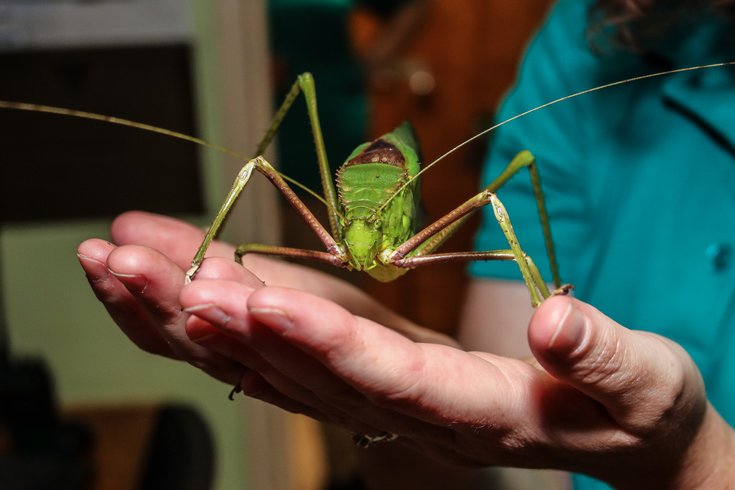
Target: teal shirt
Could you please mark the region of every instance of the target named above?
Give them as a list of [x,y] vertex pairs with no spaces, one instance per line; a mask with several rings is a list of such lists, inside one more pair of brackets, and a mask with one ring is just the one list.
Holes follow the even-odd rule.
[[[657,332],[681,344],[695,360],[705,379],[710,401],[731,425],[735,425],[735,180],[735,68],[715,68],[645,80],[587,95],[543,110],[502,127],[493,137],[485,166],[484,183],[489,182],[521,148],[530,150],[538,159],[563,281],[575,284],[575,296],[590,303],[627,327]],[[595,56],[585,40],[588,1],[561,0],[529,48],[516,85],[503,104],[499,116],[501,120],[567,94],[617,80],[661,70],[735,59],[735,44],[723,21],[709,18],[697,28],[689,26],[658,47],[655,64],[629,52]],[[506,207],[522,247],[535,259],[546,279],[551,278],[527,172],[521,172],[497,193]],[[508,248],[489,207],[483,211],[483,221],[476,239],[476,250]],[[515,263],[477,262],[470,266],[471,275],[481,278],[521,279]],[[575,477],[575,488],[608,488],[585,477]]]

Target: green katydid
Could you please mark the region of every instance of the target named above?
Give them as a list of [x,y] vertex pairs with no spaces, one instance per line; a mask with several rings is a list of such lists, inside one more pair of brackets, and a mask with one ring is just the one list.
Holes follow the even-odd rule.
[[[492,260],[515,260],[528,289],[533,307],[552,294],[568,292],[569,287],[561,285],[551,232],[538,171],[533,156],[526,150],[519,152],[494,181],[473,197],[420,231],[416,227],[416,216],[419,175],[461,146],[513,120],[549,106],[581,95],[634,81],[686,71],[732,65],[734,61],[672,70],[632,78],[599,86],[554,100],[499,123],[457,146],[421,170],[418,146],[410,126],[406,123],[373,141],[359,145],[336,172],[336,188],[331,178],[318,117],[314,81],[309,73],[299,76],[277,113],[256,154],[261,155],[271,141],[281,121],[298,95],[304,93],[316,148],[321,180],[329,215],[331,235],[298,198],[279,174],[262,156],[258,156],[246,163],[238,176],[198,251],[187,274],[192,279],[203,261],[208,246],[217,235],[238,196],[256,169],[268,178],[302,216],[324,245],[327,251],[306,250],[257,244],[242,244],[236,250],[236,261],[241,262],[243,254],[252,253],[318,260],[339,267],[364,271],[378,280],[389,281],[418,266],[453,261]],[[554,284],[556,289],[550,292],[532,259],[523,252],[514,233],[508,214],[495,192],[523,167],[529,169]],[[492,205],[495,217],[509,245],[509,249],[486,251],[443,253],[434,253],[467,218],[472,212],[488,204]]]
[[[420,170],[420,152],[410,123],[404,123],[391,132],[356,147],[337,171],[335,182],[331,177],[318,115],[314,80],[310,73],[304,73],[297,78],[256,151],[256,157],[248,161],[241,170],[208,231],[192,262],[186,278],[191,279],[199,269],[211,241],[215,239],[238,197],[256,170],[268,178],[302,217],[325,246],[326,252],[260,244],[244,244],[237,247],[236,260],[241,263],[243,255],[252,253],[321,261],[345,269],[364,271],[377,280],[386,282],[398,278],[410,269],[423,265],[452,261],[487,260],[515,260],[528,288],[534,307],[551,294],[532,259],[524,254],[514,233],[506,211],[494,192],[521,168],[529,168],[556,285],[560,287],[550,230],[538,173],[533,156],[527,151],[521,151],[498,178],[485,189],[437,221],[418,231],[417,218],[419,205],[418,174]],[[281,175],[262,155],[272,140],[288,110],[302,92],[305,97],[313,134],[324,197],[328,210],[330,233],[296,195]],[[500,226],[509,244],[509,249],[475,252],[434,253],[466,219],[471,212],[490,203]]]
[[[495,180],[480,192],[433,223],[418,231],[416,225],[419,176],[455,150],[505,124],[531,113],[584,94],[639,80],[687,71],[733,65],[735,60],[650,74],[602,85],[556,99],[494,125],[453,148],[420,170],[419,150],[412,130],[407,123],[375,140],[358,146],[338,171],[335,185],[331,178],[317,112],[314,81],[308,73],[300,76],[278,111],[268,131],[256,150],[256,157],[249,159],[239,173],[197,252],[187,273],[187,280],[191,280],[198,270],[212,241],[216,238],[236,200],[256,170],[270,180],[304,219],[325,246],[326,251],[305,250],[257,244],[239,245],[235,259],[240,262],[244,254],[253,253],[322,261],[339,267],[364,271],[379,280],[389,281],[418,266],[451,261],[496,260],[513,260],[517,263],[535,306],[552,294],[566,292],[569,288],[561,285],[538,171],[530,151],[521,151]],[[288,177],[281,174],[262,156],[290,107],[301,92],[305,95],[314,138],[331,235],[296,195],[287,183]],[[523,168],[529,168],[556,291],[551,292],[531,259],[521,249],[505,209],[495,193],[507,180]],[[497,221],[510,246],[504,250],[444,253],[434,253],[465,221],[472,212],[488,204],[492,205]],[[93,113],[27,103],[0,101],[0,108],[57,114],[101,121],[151,131],[203,145],[245,160],[240,154],[226,148],[208,143],[198,138],[149,125]]]

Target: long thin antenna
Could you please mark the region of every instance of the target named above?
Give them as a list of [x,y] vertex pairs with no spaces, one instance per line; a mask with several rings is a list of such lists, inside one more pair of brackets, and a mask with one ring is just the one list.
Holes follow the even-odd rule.
[[[203,140],[203,139],[172,130],[113,116],[109,116],[96,113],[46,105],[21,102],[0,100],[0,109],[6,109],[33,112],[37,112],[78,118],[103,122],[107,123],[151,132],[190,142],[222,153],[236,158],[242,161],[248,161],[250,158],[229,148]],[[281,177],[285,180],[308,193],[320,201],[326,206],[330,206],[319,194],[300,183],[276,170]]]
[[451,154],[475,140],[515,120],[564,101],[594,92],[641,80],[664,76],[685,72],[705,69],[716,68],[735,65],[735,60],[731,61],[688,67],[653,73],[639,76],[602,85],[588,89],[556,99],[533,108],[509,118],[486,129],[464,141],[459,144],[437,158],[412,177],[390,196],[386,202],[376,211],[376,215],[380,211],[408,185],[429,169]]

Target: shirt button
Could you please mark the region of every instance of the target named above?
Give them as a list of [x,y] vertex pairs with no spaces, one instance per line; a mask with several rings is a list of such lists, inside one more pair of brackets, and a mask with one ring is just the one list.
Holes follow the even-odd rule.
[[727,244],[717,243],[712,243],[705,249],[705,256],[711,270],[716,271],[720,271],[728,267],[731,252],[730,248]]

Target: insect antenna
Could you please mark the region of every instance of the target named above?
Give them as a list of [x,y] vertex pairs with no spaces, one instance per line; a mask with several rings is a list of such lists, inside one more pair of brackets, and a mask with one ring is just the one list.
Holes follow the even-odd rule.
[[[196,144],[230,156],[242,161],[247,161],[251,159],[234,150],[190,135],[148,124],[117,117],[90,112],[39,104],[0,100],[0,109],[4,109],[44,113],[103,122],[116,125],[152,132]],[[276,170],[276,171],[284,180],[308,193],[329,208],[330,204],[319,194],[297,181]],[[335,210],[340,216],[339,210]]]
[[551,106],[583,95],[629,83],[647,79],[670,75],[684,72],[730,66],[735,64],[735,60],[681,68],[642,75],[601,85],[555,99],[506,119],[476,134],[452,148],[421,169],[418,173],[409,179],[395,191],[375,213],[376,215],[382,211],[403,189],[425,172],[445,158],[461,148],[481,137],[515,120]]

